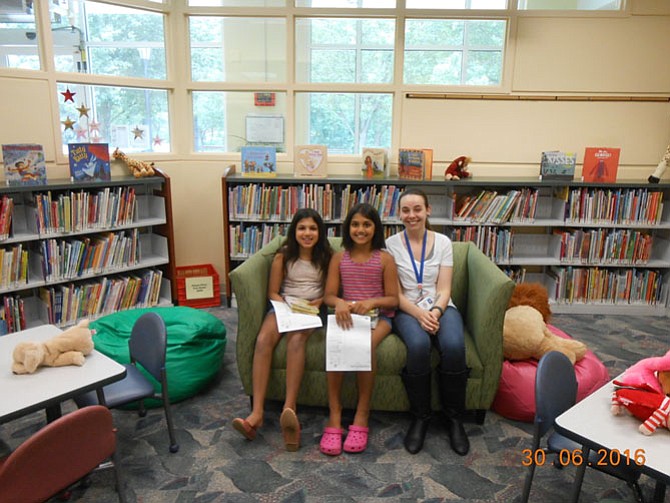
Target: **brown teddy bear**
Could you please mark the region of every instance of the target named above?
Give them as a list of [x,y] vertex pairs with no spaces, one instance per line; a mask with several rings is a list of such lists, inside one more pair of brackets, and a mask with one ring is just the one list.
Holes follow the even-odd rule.
[[91,353],[94,348],[92,337],[94,332],[89,328],[89,319],[84,319],[75,326],[43,342],[20,342],[14,347],[12,370],[15,374],[32,374],[41,366],[49,366],[54,367],[70,365],[83,365],[85,361],[85,356]]
[[587,349],[586,345],[581,342],[570,339],[565,339],[554,334],[548,329],[541,313],[533,307],[526,305],[520,305],[508,309],[505,314],[503,333],[503,356],[509,360],[523,360],[531,358],[539,359],[549,351],[556,350],[566,355],[573,364],[585,356]]
[[548,324],[552,313],[550,307],[547,289],[541,283],[533,282],[528,283],[520,283],[515,286],[513,293],[508,305],[508,309],[519,305],[527,305],[535,308],[542,314],[544,322]]

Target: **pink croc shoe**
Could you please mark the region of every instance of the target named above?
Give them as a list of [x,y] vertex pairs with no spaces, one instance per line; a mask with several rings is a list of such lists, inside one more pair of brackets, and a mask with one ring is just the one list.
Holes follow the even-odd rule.
[[342,450],[342,440],[343,430],[338,428],[329,427],[325,427],[320,443],[320,451],[324,454],[332,456],[337,456],[341,454]]
[[355,425],[350,425],[346,439],[344,443],[344,451],[350,453],[358,453],[362,452],[367,448],[369,428]]

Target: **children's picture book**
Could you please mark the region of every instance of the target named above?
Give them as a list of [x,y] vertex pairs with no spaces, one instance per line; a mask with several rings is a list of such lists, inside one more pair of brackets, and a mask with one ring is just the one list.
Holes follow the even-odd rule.
[[7,184],[12,186],[21,185],[42,185],[47,183],[45,158],[42,145],[36,144],[2,144],[2,150],[5,176]]
[[70,171],[70,176],[76,181],[111,181],[110,158],[108,143],[69,143],[68,148],[69,152],[68,156]]
[[362,169],[362,176],[365,178],[383,178],[388,176],[388,155],[386,149],[380,148],[364,148],[362,152],[362,158],[363,162]]
[[400,179],[432,180],[433,149],[418,149],[400,148],[399,153],[398,175]]
[[302,145],[295,147],[294,172],[295,176],[308,176],[327,177],[327,147],[324,145]]
[[273,147],[251,146],[241,147],[241,171],[244,176],[276,176],[276,149]]
[[553,151],[542,151],[540,175],[543,180],[572,180],[574,177],[576,161],[576,153],[571,152]]
[[596,147],[587,147],[585,151],[582,173],[583,182],[615,183],[616,181],[619,162],[620,148]]

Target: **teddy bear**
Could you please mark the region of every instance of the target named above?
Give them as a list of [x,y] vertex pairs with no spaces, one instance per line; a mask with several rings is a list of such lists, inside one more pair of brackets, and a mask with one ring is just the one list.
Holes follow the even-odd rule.
[[14,347],[12,370],[14,374],[32,374],[41,366],[49,366],[54,367],[70,365],[82,366],[85,362],[85,356],[91,353],[94,348],[94,344],[92,338],[94,331],[89,328],[89,319],[84,319],[76,325],[45,341],[39,342],[20,342]]
[[471,173],[467,171],[467,167],[471,160],[471,158],[467,156],[460,156],[452,161],[451,163],[445,171],[445,180],[458,180],[470,177]]
[[555,350],[565,354],[570,360],[574,364],[585,356],[587,349],[586,345],[582,342],[570,339],[565,339],[554,334],[549,330],[540,312],[535,308],[528,305],[518,305],[508,309],[505,314],[503,330],[503,357],[509,360],[522,360],[533,358],[538,360],[547,352]]
[[547,289],[540,283],[532,282],[516,284],[511,298],[508,304],[508,308],[514,307],[518,305],[528,305],[535,308],[541,313],[545,323],[549,323],[552,312],[550,307]]
[[642,434],[649,435],[654,433],[658,427],[665,427],[670,429],[670,350],[664,356],[648,358],[641,360],[627,369],[623,375],[613,381],[615,388],[612,395],[611,410],[613,415],[621,415],[625,410],[642,421],[638,429]]

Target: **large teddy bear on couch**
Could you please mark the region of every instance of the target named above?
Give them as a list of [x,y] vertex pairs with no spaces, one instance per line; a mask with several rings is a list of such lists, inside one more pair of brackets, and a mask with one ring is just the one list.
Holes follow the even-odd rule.
[[503,353],[505,358],[509,360],[525,360],[531,358],[538,360],[549,351],[556,350],[566,355],[573,364],[585,356],[587,349],[586,345],[576,340],[562,338],[550,331],[546,324],[551,314],[547,292],[544,286],[538,283],[524,283],[516,286],[510,301],[510,306],[506,312],[503,329]]
[[85,356],[91,353],[94,348],[94,344],[92,338],[93,332],[89,327],[89,319],[84,319],[75,326],[45,341],[39,342],[20,342],[14,347],[12,370],[15,374],[32,374],[41,366],[49,366],[54,367],[72,365],[82,366],[85,361]]

